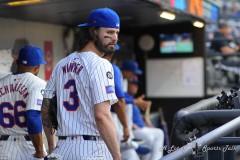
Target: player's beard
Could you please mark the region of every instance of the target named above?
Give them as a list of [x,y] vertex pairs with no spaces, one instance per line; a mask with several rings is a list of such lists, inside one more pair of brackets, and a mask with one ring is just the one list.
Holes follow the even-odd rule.
[[97,34],[96,37],[95,44],[98,49],[105,54],[110,54],[115,52],[115,47],[112,48],[108,47],[110,44],[115,45],[114,43],[111,43],[107,45],[104,45],[100,39],[99,38]]

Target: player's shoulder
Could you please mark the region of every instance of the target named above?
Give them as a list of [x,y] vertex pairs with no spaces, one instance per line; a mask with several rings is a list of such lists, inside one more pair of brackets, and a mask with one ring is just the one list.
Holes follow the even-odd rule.
[[11,74],[9,74],[5,76],[1,78],[0,77],[0,81],[4,81],[4,80],[8,79],[14,75]]
[[83,52],[79,54],[82,56],[81,57],[85,59],[84,61],[87,66],[94,69],[99,68],[99,66],[103,65],[107,66],[111,66],[111,63],[107,60],[103,58],[102,58],[95,53],[93,52]]
[[71,54],[66,57],[62,59],[57,63],[52,72],[52,74],[57,75],[55,74],[59,74],[58,73],[61,69],[64,64],[67,63],[67,58],[68,60],[70,56],[71,58],[72,54]]
[[109,62],[110,61],[97,55],[96,53],[92,52],[91,51],[92,57],[92,62],[99,65],[102,64],[104,64],[112,67],[112,64]]
[[57,63],[55,68],[61,67],[60,66],[64,63],[65,63],[68,58],[69,60],[69,57],[73,54],[71,54],[66,57],[62,59]]
[[120,71],[120,69],[116,64],[112,63],[113,70],[116,71],[114,70],[119,71]]
[[14,75],[10,74],[8,75],[7,75],[1,78],[0,80],[0,84],[7,84],[11,81],[11,77]]
[[46,81],[36,76],[35,77],[36,79],[39,84],[41,84],[46,85]]
[[95,66],[95,69],[97,69],[97,68],[101,70],[106,69],[107,70],[111,69],[111,71],[113,67],[111,63],[107,60],[103,58],[99,57],[99,59]]
[[84,61],[90,64],[95,63],[100,63],[102,59],[102,58],[95,53],[91,51],[87,51],[89,52],[83,52],[79,53],[80,57],[81,57],[86,60]]
[[109,60],[99,57],[100,58],[99,63],[107,64],[108,65],[112,67],[112,65],[109,61]]
[[115,78],[116,77],[122,77],[122,74],[120,69],[117,65],[113,64],[112,65]]
[[75,53],[77,52],[74,52],[70,54],[64,58],[59,61],[56,65],[54,69],[55,70],[59,68],[60,68],[67,63],[69,63],[70,58],[71,59],[75,59],[73,58],[77,56],[76,55]]
[[36,84],[42,85],[46,85],[46,81],[33,74],[29,72],[28,72],[26,73],[25,73],[27,77],[28,77],[33,80],[31,81]]

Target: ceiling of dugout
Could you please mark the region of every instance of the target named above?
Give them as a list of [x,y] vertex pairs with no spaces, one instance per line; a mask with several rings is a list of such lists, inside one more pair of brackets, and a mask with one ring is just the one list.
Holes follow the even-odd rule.
[[41,22],[48,23],[65,25],[70,26],[76,26],[77,24],[86,22],[87,17],[91,10],[102,7],[108,7],[113,9],[119,14],[121,22],[121,27],[127,28],[131,27],[148,26],[162,24],[174,23],[186,21],[191,21],[191,16],[178,12],[174,11],[178,15],[174,21],[165,20],[159,17],[159,13],[163,10],[163,6],[151,2],[146,0],[43,0],[43,2],[34,4],[18,6],[9,6],[5,3],[12,1],[13,0],[0,0],[0,17],[11,18],[29,21]]

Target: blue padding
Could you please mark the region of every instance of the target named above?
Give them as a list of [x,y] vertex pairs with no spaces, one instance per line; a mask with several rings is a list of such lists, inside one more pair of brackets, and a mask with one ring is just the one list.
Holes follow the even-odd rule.
[[26,119],[28,131],[29,134],[37,134],[42,132],[42,127],[41,112],[36,110],[27,110],[26,113]]

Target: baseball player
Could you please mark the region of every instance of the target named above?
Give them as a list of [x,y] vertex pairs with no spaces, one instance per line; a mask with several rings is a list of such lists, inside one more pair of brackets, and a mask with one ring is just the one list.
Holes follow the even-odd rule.
[[37,158],[43,158],[46,156],[46,152],[43,146],[42,135],[42,125],[40,113],[40,110],[42,103],[43,96],[42,98],[41,90],[45,89],[46,82],[37,77],[38,72],[41,64],[46,64],[43,57],[43,53],[40,48],[31,46],[24,46],[20,51],[19,56],[17,62],[17,72],[0,79],[0,159],[13,160],[31,160]]
[[113,121],[110,111],[110,106],[118,101],[115,94],[113,69],[111,63],[105,59],[101,58],[106,54],[113,53],[117,42],[120,24],[118,15],[112,10],[108,8],[101,8],[92,11],[89,16],[87,23],[79,25],[81,31],[79,43],[79,51],[73,53],[59,62],[55,68],[46,87],[42,108],[42,117],[44,129],[48,140],[48,144],[54,144],[53,136],[50,132],[51,121],[49,119],[49,104],[50,100],[53,96],[53,92],[56,92],[58,108],[57,109],[58,128],[57,135],[59,140],[57,146],[49,157],[55,156],[63,160],[90,160],[108,160],[112,159],[116,160],[120,160],[121,156]]
[[[138,67],[138,63],[134,60],[126,60],[128,61],[124,61],[121,68],[122,72],[122,74],[127,85],[128,81],[129,80],[130,80],[134,78],[138,78],[139,77],[137,76],[142,74],[142,69],[141,71]],[[142,95],[136,98],[125,97],[125,101],[127,102],[136,104],[141,110],[145,111],[148,105],[148,101],[144,100],[145,96],[146,95]],[[125,86],[127,92],[128,85]],[[128,124],[130,124],[129,122]],[[132,118],[131,119],[132,121]]]
[[[139,143],[134,142],[129,138],[130,136],[130,130],[132,133],[132,128],[129,128],[127,121],[127,117],[126,116],[128,111],[126,108],[126,104],[124,98],[125,98],[124,91],[122,85],[123,78],[121,72],[121,71],[118,66],[112,63],[113,70],[114,72],[114,76],[115,92],[118,99],[118,102],[111,107],[112,116],[114,121],[115,128],[117,133],[118,141],[120,145],[122,157],[125,160],[129,159],[139,160],[139,156],[137,154],[136,150],[134,150],[138,148],[141,149],[143,148],[137,144]],[[103,57],[107,59],[111,60],[114,54],[113,52],[112,54],[108,54]],[[120,48],[117,44],[115,49],[116,51]]]
[[[145,125],[139,107],[134,104],[132,104],[133,110],[133,126],[134,130],[133,131],[134,137],[144,140],[146,145],[151,149],[151,152],[147,154],[141,156],[141,159],[144,160],[155,160],[160,159],[163,155],[163,150],[159,148],[163,148],[164,140],[164,135],[163,131],[159,128],[149,127]],[[128,93],[125,94],[126,97],[132,98],[137,94],[139,82],[137,78],[132,78],[134,79],[129,80],[128,85]]]
[[[118,99],[118,102],[113,105],[112,104],[111,110],[114,121],[115,126],[119,143],[127,141],[130,135],[130,133],[127,122],[126,113],[126,109],[124,97],[124,93],[122,85],[122,75],[120,70],[118,66],[112,63],[112,65],[114,73],[114,78],[115,92]],[[112,57],[113,57],[114,53],[110,54],[108,54],[103,57],[104,58],[110,61],[111,61]],[[117,43],[115,50],[119,50],[119,46]],[[119,130],[122,130],[119,128],[123,128],[123,133]],[[118,123],[120,120],[121,124]],[[122,126],[119,126],[120,125]]]

